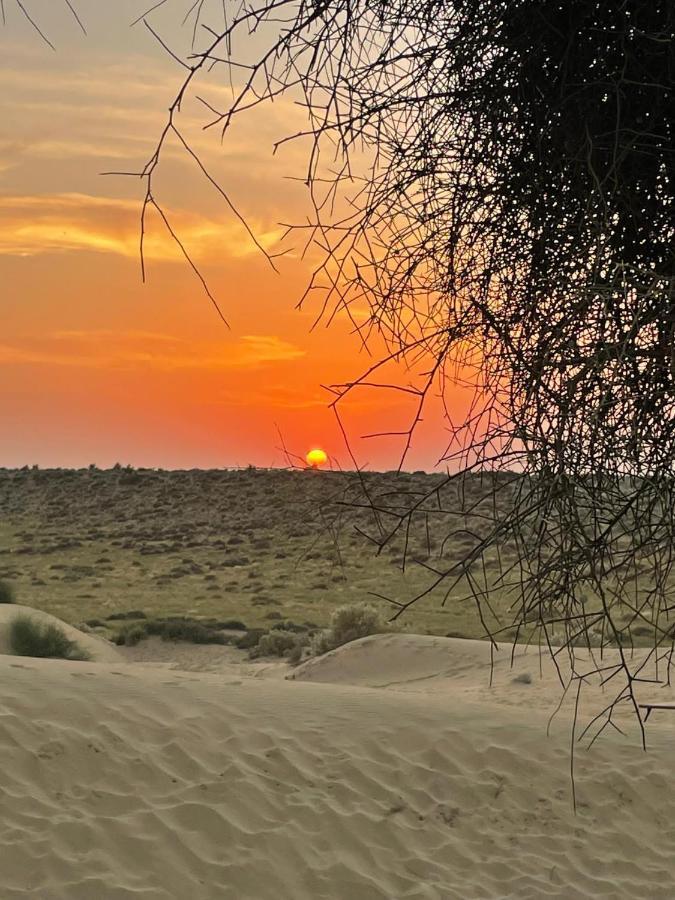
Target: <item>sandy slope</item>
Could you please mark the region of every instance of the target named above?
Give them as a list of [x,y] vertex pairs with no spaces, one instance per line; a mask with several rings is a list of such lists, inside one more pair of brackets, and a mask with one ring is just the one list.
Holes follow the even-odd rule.
[[[515,649],[508,642],[492,652],[489,642],[423,635],[387,634],[368,637],[306,662],[292,672],[289,678],[317,683],[335,683],[410,693],[438,694],[492,706],[537,709],[549,717],[561,699],[563,685],[569,682],[570,663],[566,650],[558,651],[556,668],[546,648],[519,646]],[[585,680],[579,700],[580,720],[585,723],[611,702],[626,681],[618,673],[602,687],[597,676],[591,675]],[[637,702],[675,703],[675,685],[668,685],[664,663],[657,669],[649,662],[641,673],[645,681],[635,686]],[[575,666],[577,674],[587,674],[602,666],[606,677],[619,660],[619,650],[609,649],[591,659],[587,651],[577,648]],[[634,708],[625,703],[614,715],[629,728],[633,720]],[[636,671],[649,652],[645,648],[626,655],[632,671]],[[576,701],[576,686],[565,695],[562,710],[571,713]],[[660,679],[658,684],[651,681],[656,675]]]
[[[546,716],[557,694],[544,686],[515,684],[507,676],[498,696],[485,687],[485,645],[388,636],[340,650],[322,664],[308,664],[295,681],[178,672],[152,667],[0,658],[0,794],[0,897],[74,900],[231,898],[235,900],[403,900],[407,898],[672,898],[675,881],[675,789],[672,782],[673,724],[668,714],[654,715],[649,724],[651,750],[644,755],[633,741],[611,733],[577,760],[578,815],[570,806],[569,728],[562,718],[545,737]],[[443,684],[433,671],[454,671]]]

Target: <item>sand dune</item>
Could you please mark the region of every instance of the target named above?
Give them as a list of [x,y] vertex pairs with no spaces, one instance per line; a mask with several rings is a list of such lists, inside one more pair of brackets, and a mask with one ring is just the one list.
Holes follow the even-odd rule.
[[[402,634],[384,634],[364,638],[306,662],[289,675],[290,679],[320,683],[333,683],[390,690],[407,693],[440,694],[467,701],[537,709],[549,715],[554,711],[569,680],[570,664],[567,650],[560,650],[554,665],[547,649],[536,646],[514,646],[506,642],[493,651],[488,642],[433,636]],[[619,673],[602,686],[598,676],[589,674],[584,683],[579,702],[580,721],[597,714],[614,698],[625,682]],[[661,664],[658,671],[650,661],[642,672],[644,681],[634,686],[637,702],[675,703],[675,686],[667,684],[665,665]],[[603,667],[605,677],[619,662],[619,650],[607,649],[591,658],[586,650],[575,648],[576,674],[592,673],[598,666]],[[650,652],[642,648],[626,654],[632,670],[636,670]],[[616,710],[617,719],[633,723],[635,709],[628,703]],[[568,692],[561,708],[569,711],[576,701],[576,689]],[[657,674],[659,683],[651,681]]]
[[[387,900],[471,898],[660,898],[673,897],[675,821],[672,754],[675,729],[667,713],[649,721],[650,751],[643,754],[636,740],[611,733],[576,759],[578,815],[571,810],[568,718],[558,718],[548,739],[545,722],[558,694],[550,687],[513,683],[505,668],[501,694],[491,694],[485,680],[486,645],[395,635],[355,644],[300,669],[294,681],[179,672],[151,667],[0,658],[0,790],[4,799],[0,833],[0,894],[3,899],[78,900],[230,898],[237,900]],[[542,691],[540,702],[525,699],[532,688]]]

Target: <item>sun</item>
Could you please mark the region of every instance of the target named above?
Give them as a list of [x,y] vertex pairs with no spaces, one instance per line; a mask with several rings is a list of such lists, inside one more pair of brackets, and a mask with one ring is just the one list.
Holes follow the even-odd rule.
[[319,448],[314,448],[309,451],[306,456],[306,462],[311,467],[317,469],[323,465],[328,461],[328,457],[325,451]]

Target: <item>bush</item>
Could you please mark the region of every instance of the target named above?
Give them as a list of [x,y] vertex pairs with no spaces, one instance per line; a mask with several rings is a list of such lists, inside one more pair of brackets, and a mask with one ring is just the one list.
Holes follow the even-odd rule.
[[259,639],[258,644],[250,649],[249,654],[250,658],[256,658],[268,656],[284,657],[296,646],[297,638],[294,633],[277,629],[261,635]]
[[70,640],[61,628],[53,624],[43,624],[25,615],[14,618],[10,625],[9,632],[9,638],[11,650],[15,655],[45,658],[56,658],[74,660],[87,660],[92,657],[74,641]]
[[183,641],[196,644],[215,644],[222,645],[231,643],[231,638],[221,634],[222,623],[213,620],[201,621],[185,617],[174,616],[153,620],[145,620],[124,626],[116,636],[115,641],[118,645],[134,646],[144,639],[150,636],[157,636],[166,641]]
[[146,614],[141,610],[129,610],[131,611],[113,613],[107,616],[107,621],[121,621],[143,619],[147,618]]
[[294,645],[287,655],[289,664],[295,666],[299,665],[303,659],[305,649],[309,644],[308,636],[304,635],[301,637],[297,637]]
[[119,646],[136,646],[142,640],[148,637],[146,628],[142,625],[128,625],[119,632],[115,638],[115,643]]
[[229,619],[218,623],[219,627],[226,630],[230,630],[247,631],[247,625],[240,620],[234,619]]
[[10,584],[4,581],[0,581],[0,604],[10,604],[14,603],[14,590]]
[[156,634],[166,641],[183,641],[198,644],[224,644],[228,641],[220,632],[210,628],[196,621],[173,619],[147,623],[146,628],[147,634]]
[[329,629],[315,635],[312,645],[313,654],[318,655],[327,652],[352,641],[374,634],[381,633],[387,630],[377,610],[367,604],[359,603],[340,607],[333,612]]
[[271,626],[272,630],[281,630],[298,634],[309,631],[306,625],[297,624],[289,620],[284,621],[280,621]]
[[263,629],[254,629],[249,629],[249,631],[234,641],[235,645],[238,649],[249,650],[257,646],[261,637],[266,633]]

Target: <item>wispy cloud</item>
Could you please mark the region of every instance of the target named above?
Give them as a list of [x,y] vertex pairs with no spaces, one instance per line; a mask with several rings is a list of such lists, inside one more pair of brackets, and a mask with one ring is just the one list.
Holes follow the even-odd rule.
[[90,331],[59,331],[42,338],[27,338],[9,343],[0,344],[0,365],[30,365],[75,367],[105,369],[150,369],[166,371],[189,369],[220,371],[239,369],[254,369],[265,365],[295,361],[306,355],[304,350],[274,335],[246,335],[229,342],[190,343],[174,336],[140,331],[121,331],[94,330]]
[[[94,251],[138,258],[140,202],[70,193],[35,196],[0,196],[0,255],[27,256],[53,252]],[[166,213],[174,229],[194,259],[203,261],[245,257],[259,252],[241,225],[233,221],[216,221],[181,210],[166,209]],[[181,252],[157,215],[146,237],[145,252],[147,258],[162,261],[182,259]],[[254,232],[263,247],[270,248],[282,237],[281,229],[267,228],[260,222],[250,222]]]
[[305,389],[281,385],[276,385],[265,388],[253,388],[243,385],[235,391],[221,391],[216,398],[207,400],[209,405],[230,407],[234,406],[288,409],[297,410],[320,408],[326,408],[331,398],[328,392],[309,388]]

